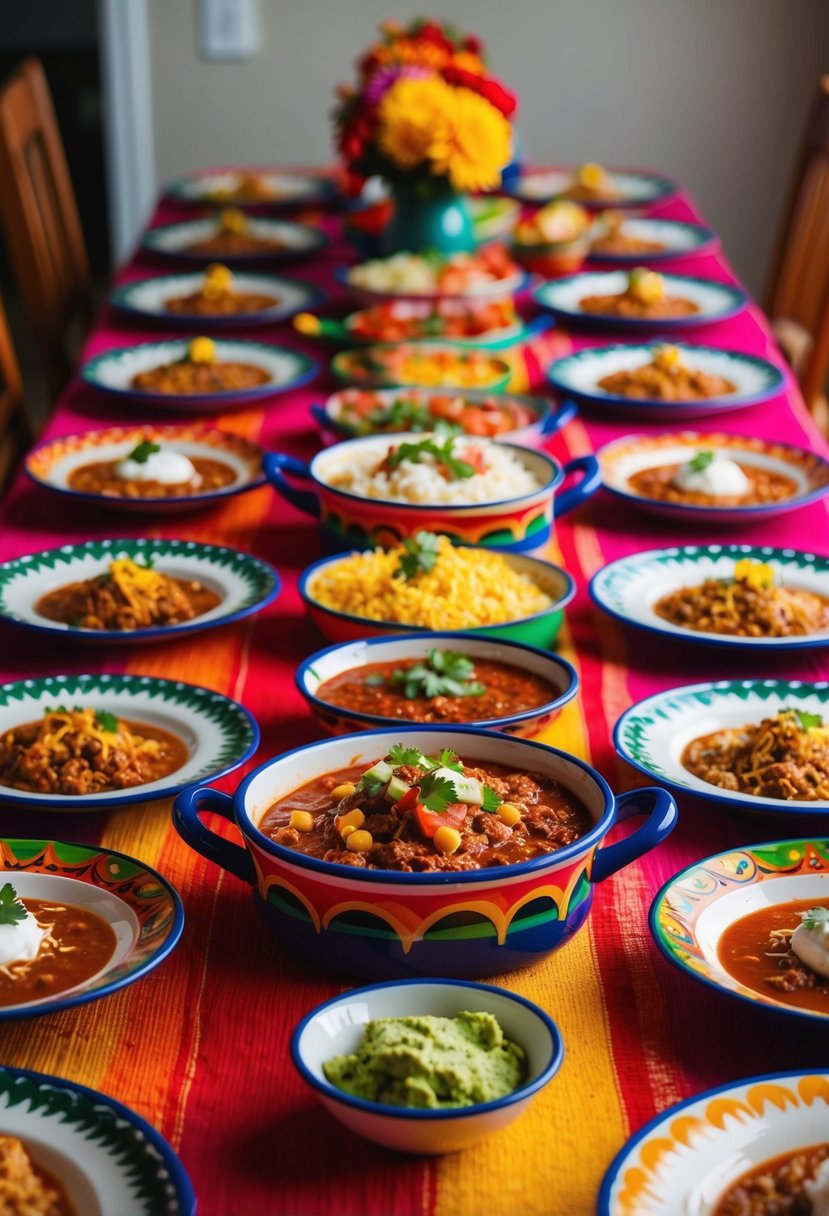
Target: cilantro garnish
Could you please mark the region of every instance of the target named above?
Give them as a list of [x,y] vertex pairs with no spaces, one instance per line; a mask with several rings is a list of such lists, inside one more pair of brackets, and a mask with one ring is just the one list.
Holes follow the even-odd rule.
[[409,668],[396,671],[392,674],[391,683],[393,687],[401,687],[406,698],[448,696],[461,697],[482,695],[486,692],[484,684],[470,679],[474,674],[474,664],[466,655],[450,651],[442,651],[434,648],[429,650],[427,659]]
[[403,765],[409,765],[418,766],[422,753],[416,748],[406,748],[401,744],[394,744],[390,749],[388,754],[390,762],[396,767]]
[[11,883],[6,882],[0,889],[0,924],[9,925],[15,925],[26,919],[27,913],[25,906],[21,903],[17,894]]
[[419,803],[429,810],[438,813],[444,813],[448,805],[457,801],[457,796],[454,784],[448,778],[436,776],[434,771],[423,778],[420,787]]
[[387,460],[390,468],[395,468],[404,461],[416,464],[421,463],[423,455],[432,455],[437,463],[441,465],[446,472],[447,480],[457,480],[469,478],[475,475],[476,470],[472,464],[457,457],[454,453],[454,445],[457,434],[454,428],[450,434],[444,428],[436,431],[435,435],[417,442],[405,442],[389,453]]
[[483,788],[482,811],[489,813],[496,813],[504,800],[488,784],[484,784]]
[[439,766],[449,768],[459,773],[463,773],[463,766],[458,755],[450,749],[443,749],[439,756]]
[[434,424],[433,416],[426,405],[410,398],[397,398],[389,407],[381,406],[372,411],[367,420],[373,428],[389,428],[393,431],[410,431],[414,432],[431,430]]
[[157,443],[148,440],[144,440],[139,443],[128,456],[128,459],[132,460],[140,464],[146,463],[151,455],[161,451],[161,446]]
[[437,560],[439,539],[437,535],[424,531],[420,531],[413,537],[406,538],[403,543],[406,553],[401,557],[398,569],[394,573],[395,578],[411,579],[421,572],[429,572],[434,566]]
[[112,733],[117,733],[118,729],[118,719],[116,715],[108,711],[98,709],[95,713],[95,720],[102,730]]
[[388,783],[375,777],[368,777],[364,774],[360,780],[359,785],[361,792],[365,793],[367,798],[375,798],[385,787]]
[[383,685],[386,681],[385,676],[381,673],[373,673],[365,678],[364,683],[366,686],[373,687],[378,687]]
[[800,729],[806,731],[813,727],[820,727],[823,723],[822,715],[798,709],[794,709],[793,713],[797,720]]
[[802,914],[802,923],[807,930],[813,930],[825,927],[829,922],[829,908],[825,907],[815,907]]
[[704,450],[698,452],[690,462],[689,467],[692,472],[702,472],[711,464],[715,456],[715,452],[708,450]]

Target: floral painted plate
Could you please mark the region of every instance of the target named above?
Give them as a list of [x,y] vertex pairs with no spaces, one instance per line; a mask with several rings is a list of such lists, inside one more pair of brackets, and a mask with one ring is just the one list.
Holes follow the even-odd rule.
[[826,1142],[829,1122],[829,1071],[787,1072],[764,1075],[718,1087],[672,1106],[645,1125],[625,1145],[607,1169],[597,1202],[597,1216],[696,1216],[711,1216],[721,1196],[745,1173],[776,1157]]
[[[177,512],[215,504],[235,495],[264,485],[266,480],[262,471],[262,450],[260,446],[236,434],[195,424],[178,426],[156,426],[148,425],[115,427],[52,439],[37,446],[25,457],[25,471],[35,484],[80,502],[104,508],[153,513]],[[192,459],[207,459],[227,465],[234,476],[225,487],[205,491],[156,497],[122,497],[114,494],[79,491],[70,485],[71,476],[76,470],[93,463],[117,462],[124,459],[143,441],[171,447]]]
[[781,814],[806,814],[826,817],[829,800],[800,801],[757,796],[729,790],[704,781],[685,768],[681,762],[683,751],[693,740],[722,729],[736,729],[755,724],[784,710],[794,710],[829,718],[829,681],[810,682],[769,679],[751,679],[700,683],[660,692],[633,705],[621,715],[616,724],[613,737],[617,753],[632,766],[678,794],[689,794],[737,810]]
[[785,374],[775,365],[764,359],[739,352],[672,342],[686,365],[705,374],[725,378],[735,386],[734,391],[721,396],[691,400],[673,400],[621,396],[609,392],[598,383],[612,374],[648,366],[666,343],[654,343],[585,349],[554,362],[548,370],[548,379],[556,391],[582,402],[631,416],[666,420],[723,412],[761,403],[781,392],[785,385]]
[[[608,171],[609,191],[606,195],[577,200],[581,205],[593,209],[600,209],[624,207],[642,207],[666,200],[677,193],[677,184],[665,176],[634,170],[614,169]],[[519,178],[503,188],[501,192],[530,204],[542,204],[566,194],[573,184],[579,166],[572,166],[533,171],[521,174]]]
[[[656,435],[626,435],[605,445],[597,454],[601,466],[605,490],[626,505],[685,525],[708,524],[751,524],[816,502],[829,492],[829,461],[815,452],[760,439],[722,433],[679,432]],[[794,485],[790,494],[763,502],[742,504],[726,501],[730,505],[701,504],[650,497],[632,485],[631,478],[645,471],[689,463],[699,452],[710,452],[725,455],[748,471],[757,470],[789,479]]]
[[86,674],[32,678],[0,685],[0,735],[24,724],[39,720],[46,710],[61,705],[78,705],[108,712],[126,720],[167,730],[185,743],[189,755],[181,767],[154,782],[118,790],[77,796],[41,793],[0,785],[0,805],[9,805],[19,809],[33,807],[63,813],[79,811],[107,811],[116,806],[152,801],[172,795],[183,787],[231,773],[254,753],[259,743],[259,728],[254,718],[242,705],[212,690],[178,681],[140,675]]
[[713,280],[666,273],[662,275],[666,295],[689,300],[697,306],[697,311],[686,315],[663,318],[626,317],[588,312],[582,308],[581,301],[590,295],[609,296],[623,293],[628,288],[628,271],[620,270],[603,272],[582,272],[545,283],[534,290],[533,295],[538,304],[551,312],[560,321],[598,328],[611,328],[635,332],[643,330],[676,331],[707,325],[733,317],[745,307],[747,295],[741,288]]
[[[234,549],[195,542],[161,539],[118,539],[72,544],[26,556],[0,564],[0,618],[38,633],[69,637],[72,641],[115,642],[120,645],[165,640],[235,622],[262,610],[276,598],[281,587],[278,573],[268,562]],[[110,563],[117,558],[129,558],[176,579],[199,582],[220,597],[218,605],[191,620],[177,624],[130,630],[97,629],[74,626],[50,619],[39,613],[36,606],[43,595],[72,583],[89,580],[108,572]]]
[[249,253],[213,252],[193,252],[190,247],[214,236],[219,230],[219,219],[208,217],[148,229],[143,236],[142,248],[153,256],[205,266],[218,261],[233,266],[267,262],[273,263],[312,258],[328,244],[328,238],[321,230],[309,226],[282,220],[249,217],[246,228],[252,236],[274,242],[273,248],[264,252],[260,250]]
[[[647,265],[694,256],[711,252],[718,247],[718,238],[712,230],[701,225],[671,220],[631,217],[625,219],[621,227],[622,234],[629,237],[661,244],[663,249],[645,252],[621,253],[604,252],[599,248],[592,248],[587,258],[588,262],[601,263],[628,264],[632,266]],[[602,223],[598,219],[597,226]],[[593,239],[598,239],[598,233]]]
[[80,369],[81,378],[94,389],[126,402],[136,402],[168,410],[200,413],[206,410],[221,411],[229,407],[255,403],[307,384],[317,373],[318,367],[308,356],[285,347],[257,342],[218,339],[214,342],[216,363],[232,362],[254,366],[267,375],[266,381],[253,387],[201,393],[177,394],[143,390],[132,386],[135,375],[183,360],[188,355],[189,339],[145,343],[108,351],[89,360]]
[[196,1200],[192,1185],[178,1157],[159,1132],[138,1114],[107,1095],[68,1080],[23,1069],[0,1067],[0,1134],[20,1138],[36,1162],[63,1183],[77,1216],[195,1216]]
[[611,616],[626,625],[681,642],[757,653],[822,647],[829,643],[829,627],[804,635],[753,637],[706,632],[674,623],[657,614],[653,605],[664,596],[681,589],[698,586],[708,579],[732,580],[737,562],[746,559],[771,566],[778,584],[786,588],[807,591],[829,599],[829,559],[789,549],[744,545],[711,545],[675,547],[636,553],[608,564],[595,574],[590,583],[590,593],[595,603]]
[[93,846],[54,841],[11,839],[0,839],[0,883],[11,881],[19,898],[64,902],[97,914],[111,926],[116,940],[115,952],[103,970],[80,985],[59,994],[0,1007],[0,1021],[17,1020],[69,1008],[106,996],[146,975],[172,952],[180,937],[185,919],[179,895],[158,873],[130,856]]
[[[286,207],[327,203],[336,196],[336,185],[332,178],[312,174],[283,172],[266,169],[231,169],[202,171],[179,178],[168,185],[165,192],[167,196],[181,202],[202,205],[208,204],[239,207],[251,206]],[[250,183],[250,188],[245,192],[246,183]]]
[[823,838],[787,840],[753,845],[717,854],[684,869],[663,886],[651,905],[649,926],[657,946],[669,961],[691,977],[742,1001],[791,1017],[829,1023],[829,1014],[800,1008],[775,998],[773,987],[764,992],[744,986],[727,971],[718,957],[721,934],[737,920],[760,909],[797,900],[826,900],[829,896],[829,840]]
[[171,312],[167,306],[167,300],[188,296],[200,290],[204,284],[204,274],[196,272],[191,274],[159,276],[136,281],[117,288],[110,294],[110,304],[119,311],[136,319],[157,321],[169,326],[191,328],[202,332],[274,323],[287,319],[302,311],[320,307],[328,297],[322,289],[310,283],[284,277],[250,273],[234,274],[232,281],[232,290],[239,293],[270,297],[275,300],[271,306],[255,311],[213,315],[197,313]]

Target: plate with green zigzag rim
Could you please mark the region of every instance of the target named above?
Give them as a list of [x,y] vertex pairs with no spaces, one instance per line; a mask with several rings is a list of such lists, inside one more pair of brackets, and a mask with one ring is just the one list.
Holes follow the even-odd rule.
[[[32,631],[91,642],[143,643],[170,639],[238,621],[263,609],[279,595],[279,574],[269,563],[246,553],[230,548],[191,541],[163,539],[116,539],[70,544],[0,563],[0,618]],[[195,615],[170,624],[139,625],[132,587],[126,595],[113,576],[112,563],[126,559],[179,583],[179,590],[172,589],[176,610],[188,611],[179,594],[186,596]],[[96,625],[95,609],[104,610],[94,597],[100,590],[123,622],[123,628],[106,628]],[[61,611],[58,604],[42,605],[42,598],[67,588],[64,604],[69,619],[55,620],[43,613]],[[164,604],[171,602],[163,597],[145,602],[164,618]],[[200,599],[200,587],[212,595]],[[90,583],[89,589],[79,589],[76,585]],[[204,608],[214,596],[219,602]],[[68,588],[74,584],[76,588],[70,595]],[[88,617],[77,615],[86,610]]]
[[[827,815],[829,799],[822,793],[829,785],[829,681],[805,682],[797,680],[750,679],[702,683],[666,690],[644,699],[623,712],[615,725],[613,737],[617,753],[632,766],[678,794],[692,794],[710,802],[753,813]],[[682,763],[688,748],[695,741],[719,734],[716,746],[731,746],[741,751],[747,770],[759,767],[753,790],[730,789],[699,777]],[[796,752],[770,751],[769,757],[753,752],[764,722],[774,723],[781,713],[797,729],[797,737],[789,736],[789,744],[805,748],[799,760]],[[774,783],[774,774],[763,774],[765,765],[783,763],[791,759],[793,781]],[[760,743],[761,750],[772,743],[768,726]],[[739,785],[732,768],[724,778]],[[804,776],[803,768],[813,771],[811,781]],[[776,790],[775,794],[757,792],[763,787]]]
[[[170,796],[188,785],[223,776],[237,768],[254,753],[259,741],[259,728],[253,716],[242,705],[210,689],[178,681],[141,675],[121,675],[104,673],[31,678],[0,685],[0,805],[11,805],[21,809],[32,807],[63,813],[107,810],[132,803],[147,802]],[[114,789],[77,793],[31,787],[43,783],[35,769],[38,756],[30,752],[33,764],[26,759],[26,749],[7,742],[7,735],[30,723],[40,723],[47,711],[75,706],[94,711],[106,744],[112,747],[115,740],[109,721],[112,717],[133,726],[139,734],[141,725],[173,735],[184,747],[186,757],[179,767],[155,780]]]
[[45,1170],[62,1184],[73,1211],[84,1216],[194,1216],[197,1205],[192,1185],[176,1153],[156,1129],[134,1111],[113,1098],[75,1082],[29,1070],[1,1066],[0,1071],[0,1134],[18,1138],[35,1166]]

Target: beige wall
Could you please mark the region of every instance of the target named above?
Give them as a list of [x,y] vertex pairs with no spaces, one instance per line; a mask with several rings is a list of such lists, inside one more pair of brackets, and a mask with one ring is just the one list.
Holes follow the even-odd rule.
[[760,289],[797,137],[820,71],[829,70],[829,0],[450,0],[422,5],[388,0],[260,0],[262,52],[248,63],[206,63],[198,57],[197,0],[149,0],[156,152],[159,182],[204,165],[226,162],[322,163],[332,157],[328,119],[334,82],[350,79],[354,56],[372,37],[378,20],[432,11],[480,33],[489,43],[492,67],[522,97],[518,126],[530,158],[539,162],[596,160],[608,163],[655,166],[682,179],[692,190],[710,222],[720,233],[738,271],[755,292]]

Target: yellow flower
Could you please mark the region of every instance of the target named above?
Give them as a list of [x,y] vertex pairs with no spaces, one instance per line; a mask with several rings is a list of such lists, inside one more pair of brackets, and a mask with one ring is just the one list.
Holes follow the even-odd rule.
[[735,565],[734,576],[736,581],[744,582],[750,587],[756,590],[760,590],[774,586],[775,581],[775,572],[769,564],[755,561],[749,558],[740,559]]
[[457,191],[468,191],[492,188],[498,186],[502,168],[509,162],[511,154],[511,128],[506,118],[481,96],[464,87],[451,90],[451,102],[444,122],[434,126],[428,152],[434,174],[445,174]]
[[190,341],[188,348],[187,357],[191,363],[208,364],[215,361],[216,353],[215,344],[212,339],[205,337],[197,337]]
[[378,142],[381,152],[402,169],[413,169],[424,162],[437,127],[445,124],[445,115],[450,105],[453,90],[440,78],[404,78],[398,80],[384,95],[379,106],[379,131]]

